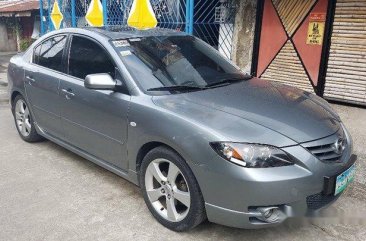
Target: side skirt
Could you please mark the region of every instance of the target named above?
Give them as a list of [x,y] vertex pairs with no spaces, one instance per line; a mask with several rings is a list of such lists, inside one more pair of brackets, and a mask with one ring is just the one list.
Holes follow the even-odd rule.
[[80,149],[73,146],[57,138],[50,135],[45,132],[36,124],[35,125],[36,129],[38,133],[47,139],[55,143],[76,154],[108,170],[125,179],[138,186],[139,186],[138,181],[137,173],[136,172],[132,170],[128,170],[128,172],[122,170],[117,167],[97,158],[96,157],[85,152]]

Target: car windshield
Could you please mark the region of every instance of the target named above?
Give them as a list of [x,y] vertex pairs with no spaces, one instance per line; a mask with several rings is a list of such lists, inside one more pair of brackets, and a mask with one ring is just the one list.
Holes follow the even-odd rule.
[[128,69],[140,86],[146,91],[187,91],[200,90],[223,84],[228,84],[237,81],[249,78],[229,61],[220,55],[220,53],[201,40],[192,36],[153,36],[148,37],[114,41],[114,45],[120,54],[123,61]]

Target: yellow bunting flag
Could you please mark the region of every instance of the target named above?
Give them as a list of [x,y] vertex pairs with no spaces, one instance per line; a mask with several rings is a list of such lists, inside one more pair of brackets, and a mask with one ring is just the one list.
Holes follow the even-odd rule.
[[58,1],[56,0],[53,5],[52,11],[51,13],[51,17],[50,17],[55,29],[57,30],[60,29],[61,23],[63,19],[63,15],[60,10],[58,3]]
[[90,26],[99,27],[103,26],[103,8],[101,3],[100,0],[92,0],[89,5],[87,13],[85,17],[85,18],[87,22]]
[[128,19],[127,24],[128,22],[128,26],[141,30],[152,28],[156,27],[157,23],[157,20],[154,12],[150,2],[149,0],[134,0]]

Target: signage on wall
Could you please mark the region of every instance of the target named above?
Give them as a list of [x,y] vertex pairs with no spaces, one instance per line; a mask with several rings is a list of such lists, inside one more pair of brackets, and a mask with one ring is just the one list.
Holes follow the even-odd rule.
[[309,45],[322,45],[323,41],[324,31],[325,27],[326,13],[311,13],[309,19],[309,21],[308,30],[306,43]]

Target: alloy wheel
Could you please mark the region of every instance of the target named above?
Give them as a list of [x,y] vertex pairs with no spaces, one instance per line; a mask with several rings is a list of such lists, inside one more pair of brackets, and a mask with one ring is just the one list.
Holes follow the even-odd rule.
[[24,100],[20,99],[16,102],[15,111],[15,116],[17,127],[22,136],[26,137],[30,135],[31,129],[32,128],[31,125],[30,113],[28,108]]
[[189,211],[191,203],[191,198],[189,188],[184,175],[176,165],[168,160],[159,158],[152,161],[148,166],[145,175],[145,186],[148,198],[150,202],[156,211],[160,215],[165,219],[171,222],[178,222],[184,219],[187,215]]

